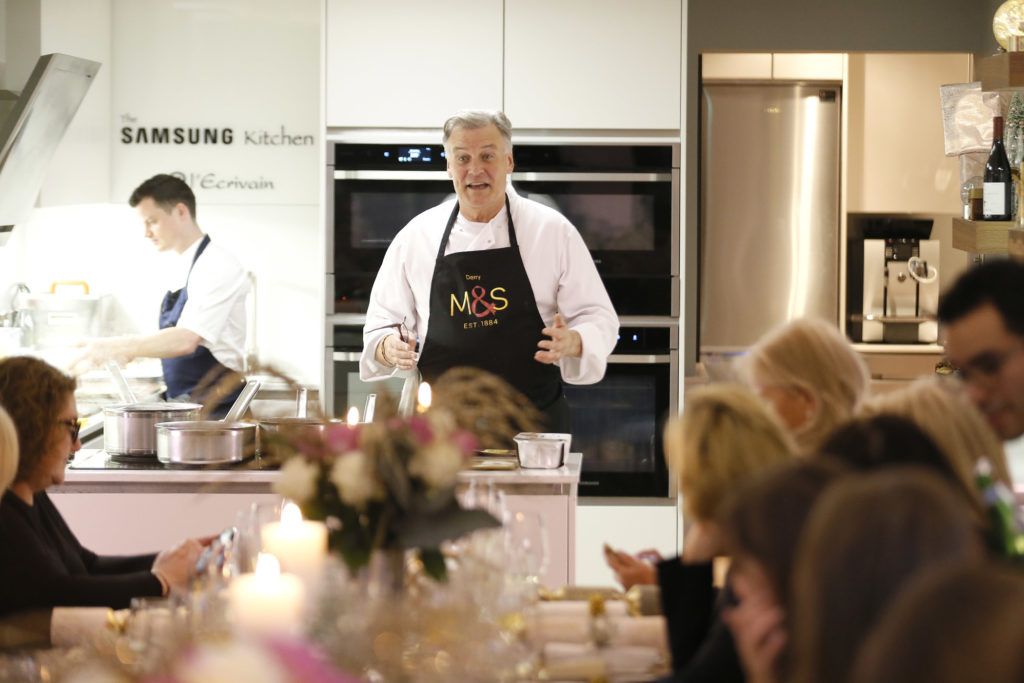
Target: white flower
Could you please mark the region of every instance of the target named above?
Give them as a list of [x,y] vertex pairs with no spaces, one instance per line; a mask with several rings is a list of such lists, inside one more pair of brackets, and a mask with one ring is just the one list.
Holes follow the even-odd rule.
[[203,645],[189,658],[180,665],[177,676],[182,683],[235,683],[240,680],[249,683],[287,683],[289,676],[280,664],[267,652],[255,644],[243,641],[231,641],[215,645]]
[[276,480],[273,485],[273,491],[301,505],[311,499],[316,491],[316,482],[319,472],[319,468],[316,464],[312,463],[301,457],[291,457],[281,467]]
[[463,468],[464,464],[463,454],[456,445],[448,441],[435,441],[426,447],[419,449],[414,455],[409,464],[409,474],[420,477],[428,486],[437,489],[442,489],[454,486],[457,473]]
[[330,480],[337,488],[342,501],[357,508],[363,508],[369,500],[382,500],[385,492],[374,476],[370,463],[366,455],[360,451],[352,451],[342,455],[335,460],[330,476]]

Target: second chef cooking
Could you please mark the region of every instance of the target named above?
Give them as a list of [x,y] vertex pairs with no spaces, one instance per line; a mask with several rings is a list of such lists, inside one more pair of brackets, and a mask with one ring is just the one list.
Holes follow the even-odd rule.
[[473,366],[494,372],[525,394],[546,417],[549,431],[570,432],[569,408],[561,384],[592,384],[604,377],[607,360],[617,341],[618,319],[586,245],[575,227],[559,211],[518,195],[507,181],[514,166],[510,122],[502,112],[462,111],[445,121],[443,135],[448,174],[453,180],[456,197],[424,212],[404,227],[390,245],[372,289],[364,333],[364,349],[360,364],[362,380],[380,379],[417,367],[427,382],[454,366]]

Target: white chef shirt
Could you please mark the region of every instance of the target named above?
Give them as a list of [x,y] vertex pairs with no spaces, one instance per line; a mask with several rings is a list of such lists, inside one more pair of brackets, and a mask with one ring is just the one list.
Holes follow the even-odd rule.
[[[246,312],[245,303],[249,288],[247,276],[237,259],[212,239],[195,263],[188,281],[188,297],[176,326],[189,330],[201,337],[201,345],[207,347],[216,360],[230,369],[240,372],[243,368],[243,357],[246,335]],[[200,237],[179,256],[186,274],[202,240]]]
[[[617,316],[584,241],[575,227],[563,216],[553,209],[518,195],[508,183],[507,190],[521,256],[542,318],[546,326],[552,326],[556,312],[561,313],[569,328],[580,333],[583,344],[583,355],[579,358],[563,357],[558,363],[563,381],[570,384],[593,384],[604,376],[608,356],[616,344],[619,325]],[[429,334],[430,291],[438,248],[455,203],[453,199],[421,213],[401,230],[388,248],[372,288],[364,333],[364,346],[360,362],[360,378],[365,381],[383,379],[394,374],[395,368],[379,364],[374,357],[378,342],[395,328],[376,330],[386,325],[403,322],[422,347]],[[458,215],[445,254],[509,247],[506,210],[502,208],[495,218],[486,223],[473,223]]]

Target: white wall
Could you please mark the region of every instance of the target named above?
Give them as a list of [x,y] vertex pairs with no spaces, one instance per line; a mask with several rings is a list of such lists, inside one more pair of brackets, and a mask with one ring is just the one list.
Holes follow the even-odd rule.
[[[42,0],[42,50],[67,52],[102,61],[100,73],[57,153],[42,195],[43,205],[28,222],[16,227],[8,245],[0,250],[0,310],[6,307],[8,285],[23,280],[35,291],[46,291],[53,280],[87,280],[95,293],[116,295],[121,314],[105,332],[153,331],[160,299],[167,289],[178,286],[172,257],[155,253],[143,237],[141,223],[126,203],[130,190],[156,172],[212,172],[223,178],[249,174],[274,180],[274,189],[255,192],[196,188],[198,225],[237,256],[257,278],[258,300],[256,339],[261,361],[274,364],[304,383],[321,383],[324,282],[320,208],[320,5],[318,0],[278,3],[274,0],[213,0],[203,3],[169,3],[162,0]],[[144,126],[231,126],[235,131],[236,145],[213,148],[166,145],[123,145],[118,132],[128,111]],[[257,146],[244,143],[244,130],[276,132],[284,124],[290,132],[314,135],[313,144],[303,146]],[[39,7],[39,0],[6,0],[10,23],[14,8]]]

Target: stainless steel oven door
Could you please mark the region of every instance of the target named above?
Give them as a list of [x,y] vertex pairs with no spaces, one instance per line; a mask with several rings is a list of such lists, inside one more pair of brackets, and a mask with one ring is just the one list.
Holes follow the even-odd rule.
[[365,316],[334,316],[329,322],[333,327],[329,339],[333,339],[333,345],[327,347],[325,361],[325,389],[324,402],[326,415],[344,417],[350,407],[357,407],[362,415],[368,395],[373,394],[380,396],[385,393],[390,394],[396,402],[400,396],[404,382],[402,378],[370,382],[361,381],[359,374],[359,361],[362,349],[362,334]]
[[[594,385],[565,385],[564,389],[571,408],[573,450],[583,453],[580,495],[592,497],[669,498],[675,496],[675,488],[670,485],[664,450],[662,433],[666,419],[677,414],[679,381],[678,329],[675,325],[651,324],[638,326],[624,324],[620,332],[620,343],[609,359],[605,377]],[[671,339],[670,348],[661,348],[663,338]]]
[[678,316],[679,310],[678,212],[679,170],[672,169],[668,172],[647,173],[543,172],[515,172],[512,176],[513,187],[522,195],[558,210],[578,229],[592,256],[619,315],[646,316]]
[[387,249],[397,233],[416,215],[441,203],[454,194],[452,184],[445,171],[429,170],[334,170],[331,188],[333,209],[333,249],[334,313],[366,312],[371,288]]

